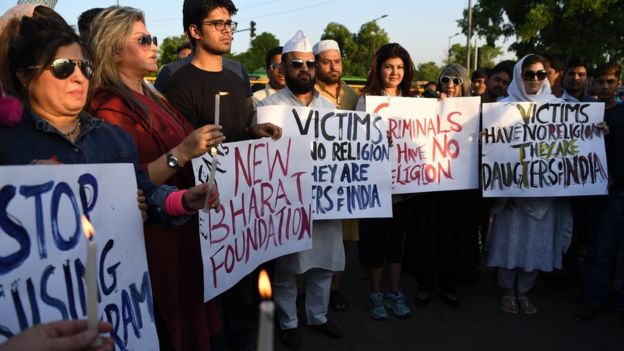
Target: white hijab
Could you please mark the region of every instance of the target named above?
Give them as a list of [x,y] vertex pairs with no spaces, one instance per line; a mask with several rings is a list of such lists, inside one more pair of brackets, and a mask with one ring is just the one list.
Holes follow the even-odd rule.
[[514,67],[513,76],[512,80],[508,88],[508,96],[500,102],[513,102],[515,101],[520,102],[524,101],[529,102],[559,102],[563,101],[552,94],[551,87],[548,78],[544,80],[539,90],[536,94],[527,94],[524,85],[522,74],[522,65],[524,61],[529,55],[527,55],[517,62]]

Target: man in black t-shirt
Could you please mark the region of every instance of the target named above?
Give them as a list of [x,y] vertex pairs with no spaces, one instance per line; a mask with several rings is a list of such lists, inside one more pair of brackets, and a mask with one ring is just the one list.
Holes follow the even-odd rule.
[[[590,242],[590,251],[588,260],[586,280],[586,293],[589,303],[577,310],[576,317],[581,320],[591,320],[603,309],[608,306],[608,300],[613,274],[613,269],[621,242],[624,238],[624,106],[618,105],[615,100],[615,93],[620,84],[621,67],[614,63],[606,63],[596,68],[593,83],[600,102],[605,102],[605,121],[610,132],[605,136],[605,140],[609,177],[609,194],[602,204],[595,235]],[[620,286],[620,292],[617,305],[622,320],[624,323],[624,286]]]
[[253,113],[252,93],[247,73],[241,64],[223,57],[223,55],[230,52],[233,33],[237,24],[230,19],[238,10],[230,0],[211,1],[185,1],[183,8],[183,21],[185,30],[194,49],[192,58],[178,61],[165,67],[166,71],[159,75],[156,86],[169,100],[196,128],[215,121],[215,95],[221,92],[229,93],[220,97],[220,123],[228,142],[238,141],[256,137],[268,136],[279,139],[282,129],[270,123],[250,126]]

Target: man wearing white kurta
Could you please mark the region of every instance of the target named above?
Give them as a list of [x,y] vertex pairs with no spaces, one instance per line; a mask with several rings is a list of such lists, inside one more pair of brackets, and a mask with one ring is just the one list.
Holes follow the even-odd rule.
[[[297,309],[296,305],[297,291],[296,276],[303,273],[305,280],[305,304],[307,324],[333,338],[341,338],[344,334],[341,329],[327,319],[330,289],[333,272],[344,270],[345,259],[342,238],[341,220],[314,221],[312,237],[312,249],[282,257],[276,260],[273,284],[275,302],[277,306],[278,318],[282,332],[282,341],[290,349],[299,349],[302,345],[302,338],[298,328]],[[334,105],[315,90],[315,62],[310,43],[300,30],[296,35],[284,45],[281,67],[286,79],[286,88],[259,102],[258,107],[270,105],[308,106],[306,107],[335,109]]]

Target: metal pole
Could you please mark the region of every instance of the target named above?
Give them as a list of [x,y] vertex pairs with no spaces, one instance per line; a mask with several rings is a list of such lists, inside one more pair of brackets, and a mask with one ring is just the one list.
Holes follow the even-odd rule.
[[470,70],[470,58],[471,54],[470,49],[471,34],[472,28],[472,11],[471,0],[468,0],[468,22],[467,35],[466,56],[466,68],[469,72]]
[[475,37],[475,41],[474,56],[474,62],[473,66],[475,71],[477,70],[478,66],[478,53],[479,49],[478,44],[478,39],[479,38]]

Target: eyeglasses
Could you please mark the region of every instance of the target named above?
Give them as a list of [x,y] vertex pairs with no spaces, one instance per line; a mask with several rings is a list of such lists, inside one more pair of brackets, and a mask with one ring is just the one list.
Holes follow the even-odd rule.
[[141,45],[143,49],[147,50],[151,47],[152,43],[156,46],[158,46],[157,38],[156,36],[146,35],[141,35],[137,40],[140,45]]
[[294,69],[301,69],[305,62],[305,64],[308,69],[314,69],[316,66],[316,61],[314,60],[307,60],[305,61],[301,59],[294,59],[290,62],[290,66]]
[[443,76],[441,77],[440,78],[440,82],[443,84],[448,84],[452,81],[454,85],[458,86],[463,84],[463,80],[461,77]]
[[[81,71],[86,78],[90,80],[93,75],[93,67],[91,61],[87,59],[78,60],[74,60],[65,58],[58,58],[53,61],[51,65],[44,67],[44,69],[50,69],[55,77],[59,79],[66,79],[70,77],[74,72],[76,66],[79,66]],[[41,66],[30,66],[29,69],[37,69],[41,68]]]
[[522,76],[524,80],[530,81],[534,80],[537,76],[537,80],[541,81],[547,78],[548,73],[544,70],[540,70],[538,71],[526,71],[522,73]]
[[232,30],[230,31],[235,31],[238,25],[238,23],[234,21],[228,20],[229,21],[217,20],[213,20],[209,21],[201,22],[203,24],[212,26],[215,30],[219,31],[223,31],[224,30],[226,26],[230,28]]
[[280,64],[276,63],[270,63],[269,66],[270,69],[274,71],[279,71],[280,67]]

